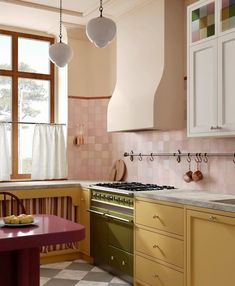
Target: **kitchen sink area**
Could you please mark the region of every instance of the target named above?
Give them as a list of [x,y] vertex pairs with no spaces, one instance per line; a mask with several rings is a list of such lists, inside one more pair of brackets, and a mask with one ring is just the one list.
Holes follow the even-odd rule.
[[211,202],[226,204],[231,205],[235,205],[235,199],[222,199],[220,200],[214,200]]

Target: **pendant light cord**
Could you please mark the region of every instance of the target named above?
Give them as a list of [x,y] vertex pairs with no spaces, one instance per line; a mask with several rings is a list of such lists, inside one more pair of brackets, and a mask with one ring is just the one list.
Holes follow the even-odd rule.
[[62,41],[62,0],[60,0],[60,26],[59,39],[60,44]]
[[100,13],[100,17],[103,17],[102,12],[103,14],[103,11],[102,0],[100,0],[100,5],[99,9]]

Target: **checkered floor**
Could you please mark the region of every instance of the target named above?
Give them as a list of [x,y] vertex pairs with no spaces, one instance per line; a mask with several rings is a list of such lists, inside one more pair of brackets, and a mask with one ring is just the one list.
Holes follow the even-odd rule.
[[69,261],[58,263],[43,265],[41,265],[40,274],[40,286],[80,286],[84,285],[95,286],[126,286],[131,285],[126,282],[106,272],[101,269],[82,260],[78,260],[74,261]]

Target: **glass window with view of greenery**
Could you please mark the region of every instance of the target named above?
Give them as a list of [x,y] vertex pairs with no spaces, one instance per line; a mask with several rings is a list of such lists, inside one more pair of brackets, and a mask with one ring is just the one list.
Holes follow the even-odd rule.
[[49,46],[54,42],[53,38],[39,36],[2,30],[0,30],[0,122],[11,122],[8,127],[9,149],[11,152],[11,157],[12,179],[30,178],[32,157],[31,156],[34,125],[29,123],[54,123],[54,65],[49,61],[48,54]]

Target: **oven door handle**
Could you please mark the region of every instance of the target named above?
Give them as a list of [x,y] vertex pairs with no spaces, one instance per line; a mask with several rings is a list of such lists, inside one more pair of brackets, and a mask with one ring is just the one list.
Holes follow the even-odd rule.
[[112,215],[108,214],[104,214],[106,217],[115,219],[120,221],[129,223],[133,223],[133,220],[130,220],[119,217]]
[[98,215],[105,216],[105,213],[104,213],[90,209],[87,209],[87,211]]

